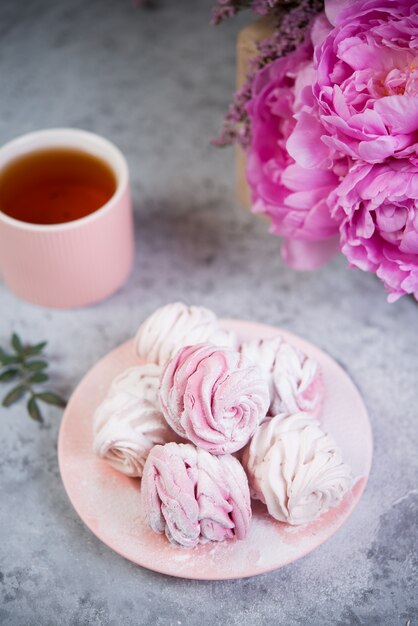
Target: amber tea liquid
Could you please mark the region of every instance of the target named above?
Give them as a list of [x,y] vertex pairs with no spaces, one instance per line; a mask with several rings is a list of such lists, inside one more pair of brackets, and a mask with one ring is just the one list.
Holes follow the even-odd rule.
[[42,149],[26,154],[11,161],[0,170],[0,211],[20,221],[36,224],[56,224],[68,222],[87,216],[102,207],[112,196],[116,189],[116,178],[112,169],[101,159],[81,150],[57,147]]

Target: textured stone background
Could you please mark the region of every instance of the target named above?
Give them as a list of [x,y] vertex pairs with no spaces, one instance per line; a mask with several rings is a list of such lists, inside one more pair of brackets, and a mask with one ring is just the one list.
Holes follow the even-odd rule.
[[196,582],[170,578],[134,566],[108,549],[86,529],[70,505],[59,478],[56,450],[60,414],[52,408],[42,429],[28,419],[22,406],[1,410],[0,509],[0,623],[14,626],[109,625],[178,625],[393,626],[418,625],[417,578],[417,432],[418,306],[409,298],[388,306],[380,283],[371,276],[347,269],[342,258],[315,274],[295,274],[281,264],[277,240],[267,234],[265,224],[233,204],[232,152],[212,149],[208,141],[216,132],[234,84],[234,40],[242,19],[215,30],[208,27],[210,0],[161,0],[158,10],[142,12],[128,1],[35,0],[25,3],[2,0],[0,7],[0,137],[2,142],[29,130],[66,124],[96,131],[115,141],[127,155],[132,173],[136,218],[137,257],[134,271],[126,285],[114,296],[102,304],[79,311],[47,311],[19,301],[0,284],[0,344],[16,329],[27,340],[48,339],[56,386],[67,395],[96,360],[131,335],[141,320],[156,307],[176,298],[213,307],[219,315],[252,319],[285,327],[308,338],[333,355],[356,381],[369,407],[375,439],[375,457],[370,481],[360,505],[337,535],[309,556],[281,570],[252,579],[224,582]]

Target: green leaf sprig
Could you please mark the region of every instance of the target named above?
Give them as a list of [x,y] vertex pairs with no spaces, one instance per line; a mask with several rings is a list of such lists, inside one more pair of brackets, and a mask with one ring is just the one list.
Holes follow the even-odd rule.
[[43,422],[43,417],[38,403],[41,402],[59,407],[65,407],[66,403],[64,399],[55,392],[44,390],[38,391],[33,388],[50,380],[46,372],[48,365],[43,352],[47,344],[46,341],[33,345],[25,345],[17,334],[13,333],[10,343],[13,352],[9,353],[0,347],[0,382],[8,383],[16,380],[17,384],[6,394],[1,403],[5,408],[10,406],[25,396],[29,396],[27,403],[27,410],[30,417],[39,422]]

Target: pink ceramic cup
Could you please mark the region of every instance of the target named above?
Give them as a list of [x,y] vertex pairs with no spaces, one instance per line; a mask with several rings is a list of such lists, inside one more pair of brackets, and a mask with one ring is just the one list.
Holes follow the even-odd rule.
[[124,283],[132,267],[134,252],[133,226],[128,167],[124,156],[112,143],[97,135],[82,130],[62,128],[43,130],[27,134],[0,147],[0,169],[17,157],[43,148],[60,147],[79,149],[92,154],[107,162],[116,176],[116,191],[107,203],[96,211],[82,218],[66,223],[44,225],[28,223],[14,219],[0,211],[0,273],[6,285],[18,296],[33,303],[47,307],[63,308],[80,307],[100,301],[113,293]]

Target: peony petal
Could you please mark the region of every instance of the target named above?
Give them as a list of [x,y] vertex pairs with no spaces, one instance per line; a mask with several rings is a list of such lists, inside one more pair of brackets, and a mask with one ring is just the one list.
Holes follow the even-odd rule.
[[374,108],[384,122],[389,128],[392,133],[399,133],[401,134],[410,133],[418,130],[418,99],[417,95],[412,96],[404,95],[400,96],[394,95],[383,98],[376,101]]
[[364,210],[358,212],[358,217],[356,225],[356,231],[358,236],[362,238],[369,239],[374,235],[375,229],[374,222],[369,212]]
[[319,167],[329,160],[330,154],[329,148],[321,141],[321,136],[326,133],[319,120],[309,113],[302,111],[298,120],[295,128],[287,141],[286,146],[289,153],[298,164],[305,168],[310,168]]
[[376,213],[376,222],[378,229],[387,233],[395,233],[404,228],[407,217],[407,210],[401,207],[392,205],[387,206],[382,205]]
[[285,203],[286,207],[294,209],[298,209],[303,211],[304,216],[308,214],[310,209],[312,209],[316,203],[325,198],[328,194],[326,191],[325,194],[323,189],[318,189],[314,190],[310,189],[306,189],[304,190],[295,192],[289,194],[286,198]]
[[386,68],[389,69],[390,65],[391,52],[377,45],[373,40],[365,42],[358,37],[351,37],[343,40],[338,46],[338,55],[342,61],[351,67],[354,71],[372,68],[378,70]]
[[296,191],[301,191],[312,190],[330,186],[337,186],[338,180],[333,172],[329,170],[309,169],[301,167],[299,164],[295,163],[288,166],[284,171],[282,177],[282,183],[291,190]]
[[359,157],[370,163],[378,163],[393,155],[396,149],[397,144],[397,140],[395,137],[387,136],[382,136],[372,140],[366,141],[361,141],[358,146]]
[[350,125],[362,132],[364,135],[373,137],[377,135],[387,135],[387,131],[383,122],[377,112],[370,109],[367,109],[361,113],[351,116],[350,121]]
[[339,85],[335,85],[333,92],[333,103],[336,113],[343,119],[348,120],[350,116],[350,110],[346,103],[344,95]]
[[418,255],[418,232],[414,231],[411,231],[404,234],[400,246],[400,250],[408,254]]
[[313,100],[312,89],[312,85],[315,80],[316,73],[313,67],[313,63],[311,61],[304,66],[300,68],[295,78],[293,111],[295,114],[299,112],[303,104],[310,104]]
[[332,30],[332,25],[324,13],[320,13],[314,21],[313,24],[310,35],[314,47],[321,45],[326,38]]
[[335,26],[338,20],[338,16],[340,12],[348,6],[353,0],[325,0],[325,14],[331,24]]
[[352,140],[351,142],[343,141],[335,137],[331,136],[324,135],[321,139],[324,144],[328,146],[331,150],[338,151],[346,155],[355,159],[358,155],[355,149],[356,145]]

